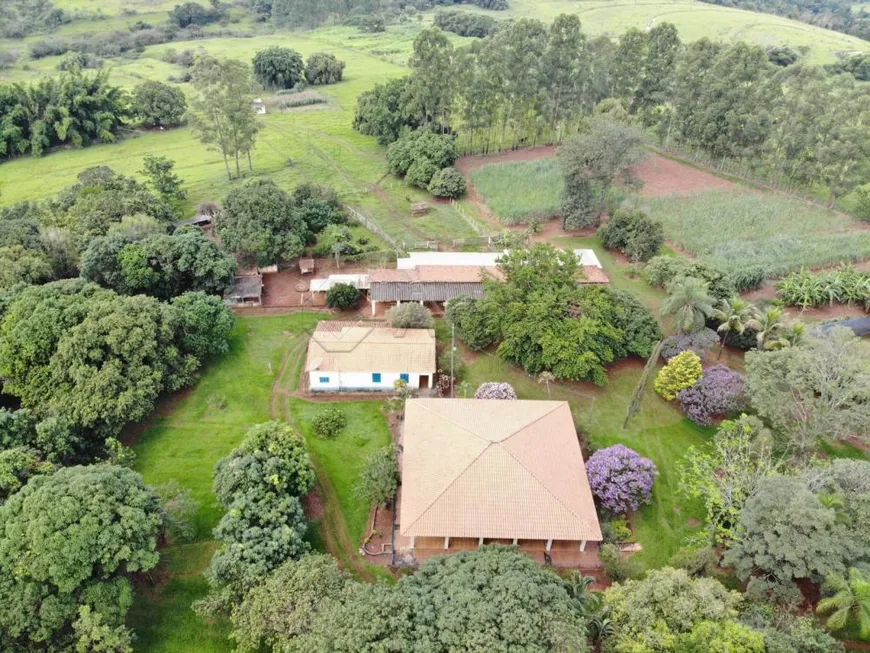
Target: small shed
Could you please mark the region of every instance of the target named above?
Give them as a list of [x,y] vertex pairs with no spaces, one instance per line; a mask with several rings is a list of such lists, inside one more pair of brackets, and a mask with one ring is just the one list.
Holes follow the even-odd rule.
[[273,264],[271,265],[258,267],[258,273],[262,275],[263,274],[274,274],[278,272],[278,264]]
[[235,276],[234,285],[224,296],[225,303],[229,306],[262,306],[263,279],[261,274]]
[[411,205],[411,210],[412,216],[421,216],[427,214],[429,210],[429,205],[424,202],[419,203],[415,203]]
[[299,262],[300,273],[303,275],[307,274],[311,274],[315,272],[315,258],[301,258]]
[[257,115],[265,115],[267,112],[266,106],[262,99],[258,98],[253,100],[252,107]]
[[202,228],[212,225],[214,219],[212,215],[202,213],[190,218],[178,221],[175,223],[177,227],[188,226],[194,226]]

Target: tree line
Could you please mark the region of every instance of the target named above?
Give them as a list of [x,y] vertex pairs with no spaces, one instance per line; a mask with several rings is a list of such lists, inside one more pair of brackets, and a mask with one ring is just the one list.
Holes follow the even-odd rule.
[[376,136],[383,144],[396,140],[404,129],[423,127],[436,131],[457,133],[461,152],[486,152],[500,148],[557,142],[583,129],[589,116],[602,113],[616,120],[634,120],[655,133],[662,145],[702,151],[711,156],[740,162],[757,176],[827,190],[832,200],[844,195],[867,179],[867,156],[870,151],[870,109],[866,91],[852,75],[798,63],[784,67],[773,64],[764,48],[741,42],[728,45],[703,39],[685,46],[673,25],[661,23],[647,32],[631,29],[614,42],[605,37],[587,38],[576,15],[560,15],[549,27],[536,20],[520,19],[464,48],[456,48],[439,29],[426,29],[416,37],[409,78],[393,80],[360,95],[353,126],[362,133]]

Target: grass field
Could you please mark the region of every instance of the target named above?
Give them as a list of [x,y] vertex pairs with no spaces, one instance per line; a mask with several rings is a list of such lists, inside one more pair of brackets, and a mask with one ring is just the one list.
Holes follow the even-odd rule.
[[500,163],[485,166],[471,172],[471,179],[475,188],[490,209],[507,225],[525,223],[534,218],[549,218],[558,213],[563,184],[563,178],[556,159],[551,157],[524,162]]
[[664,224],[667,238],[692,254],[726,271],[737,270],[749,265],[760,266],[771,276],[779,276],[802,266],[816,267],[870,258],[870,231],[860,229],[859,223],[845,215],[778,194],[739,189],[732,191],[711,191],[690,196],[643,199],[653,217]]
[[662,22],[672,23],[678,28],[681,39],[686,43],[705,37],[726,42],[743,40],[764,46],[787,44],[795,48],[808,48],[805,59],[811,63],[828,63],[833,61],[837,52],[870,51],[870,43],[857,38],[777,16],[735,9],[688,0],[637,0],[615,3],[604,0],[587,0],[579,3],[574,0],[510,0],[510,9],[506,12],[485,12],[496,17],[532,17],[548,21],[563,13],[575,13],[580,17],[585,33],[594,36],[602,35],[617,36],[632,27],[644,30]]

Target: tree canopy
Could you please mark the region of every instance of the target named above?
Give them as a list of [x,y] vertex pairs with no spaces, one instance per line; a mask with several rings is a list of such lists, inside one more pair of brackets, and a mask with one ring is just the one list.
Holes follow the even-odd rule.
[[[0,507],[0,641],[4,650],[34,650],[47,645],[59,651],[108,650],[129,650],[130,636],[124,625],[124,618],[132,602],[132,590],[127,574],[151,570],[158,562],[157,541],[162,525],[162,516],[156,495],[143,484],[140,476],[128,469],[109,465],[62,468],[52,475],[37,476]],[[94,648],[108,636],[127,645],[109,649]]]

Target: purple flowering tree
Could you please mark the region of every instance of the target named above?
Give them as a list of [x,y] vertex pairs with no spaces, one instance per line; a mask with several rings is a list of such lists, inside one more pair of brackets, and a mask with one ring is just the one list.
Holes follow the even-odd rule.
[[638,509],[642,505],[650,502],[653,483],[658,471],[654,463],[622,444],[617,444],[594,453],[587,462],[586,469],[592,491],[603,507],[612,512],[619,514]]
[[702,378],[693,386],[679,392],[677,396],[683,411],[693,422],[703,426],[712,426],[717,418],[724,418],[731,414],[745,409],[748,403],[744,388],[744,376],[723,365],[718,365],[704,370]]
[[489,382],[481,384],[475,393],[475,399],[515,400],[518,398],[514,389],[510,384],[506,383]]
[[693,350],[699,357],[703,359],[705,355],[713,346],[719,342],[719,337],[716,332],[709,328],[705,328],[697,332],[670,336],[664,340],[661,353],[662,357],[667,361],[686,350]]

